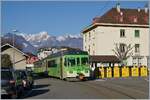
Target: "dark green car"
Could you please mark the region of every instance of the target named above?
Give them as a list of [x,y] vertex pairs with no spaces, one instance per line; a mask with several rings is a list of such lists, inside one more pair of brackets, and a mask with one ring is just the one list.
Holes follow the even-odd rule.
[[6,95],[8,95],[12,98],[18,98],[23,91],[24,89],[23,90],[22,80],[20,74],[15,71],[14,69],[8,68],[1,68],[1,96]]
[[20,73],[20,74],[22,81],[24,89],[30,89],[33,85],[34,82],[33,77],[31,72],[26,70],[17,70],[16,72]]

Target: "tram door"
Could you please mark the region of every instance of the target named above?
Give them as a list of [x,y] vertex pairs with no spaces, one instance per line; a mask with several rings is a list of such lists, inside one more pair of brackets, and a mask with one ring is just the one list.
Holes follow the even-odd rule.
[[48,61],[46,59],[45,65],[46,63],[45,67],[46,65],[45,71],[47,75],[48,73]]
[[63,78],[63,57],[61,57],[60,60],[60,74],[62,80]]

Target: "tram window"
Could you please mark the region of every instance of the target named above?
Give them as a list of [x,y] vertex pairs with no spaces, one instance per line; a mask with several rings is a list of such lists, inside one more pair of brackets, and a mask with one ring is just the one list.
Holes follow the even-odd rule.
[[65,58],[64,62],[64,66],[68,67],[67,66],[67,58]]
[[68,65],[70,66],[74,66],[75,64],[75,58],[68,58]]
[[82,59],[81,57],[81,63],[84,65],[88,64],[88,58],[87,57],[83,57]]
[[57,67],[56,61],[54,60],[50,61],[48,61],[48,67]]
[[77,58],[77,65],[80,65],[80,58]]

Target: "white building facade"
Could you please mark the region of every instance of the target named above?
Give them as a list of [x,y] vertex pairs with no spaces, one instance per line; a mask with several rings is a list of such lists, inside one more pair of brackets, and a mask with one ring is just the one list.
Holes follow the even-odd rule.
[[37,53],[37,56],[40,60],[45,58],[49,55],[52,54],[52,51],[41,51]]
[[37,54],[37,56],[40,60],[45,58],[50,55],[59,51],[57,48],[45,48],[40,50],[39,50]]
[[[113,48],[114,50],[117,43],[122,49],[123,50],[124,49],[124,45],[128,45],[131,44],[133,54],[127,60],[127,65],[130,66],[136,65],[139,66],[143,65],[148,66],[149,54],[150,56],[149,51],[150,47],[149,46],[149,34],[148,13],[147,8],[143,9],[139,11],[138,9],[120,9],[117,5],[117,8],[113,8],[102,16],[98,18],[99,17],[95,18],[93,24],[89,26],[82,31],[83,37],[83,49],[89,53],[91,55],[115,55],[114,51],[113,53]],[[142,17],[143,15],[143,19]]]

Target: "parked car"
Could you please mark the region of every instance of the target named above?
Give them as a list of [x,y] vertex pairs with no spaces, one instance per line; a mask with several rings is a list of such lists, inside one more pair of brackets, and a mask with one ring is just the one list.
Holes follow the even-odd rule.
[[20,73],[20,77],[21,76],[24,89],[30,89],[32,86],[34,82],[32,75],[33,74],[29,71],[25,70],[17,70],[18,73]]
[[27,77],[30,83],[30,87],[32,87],[34,83],[33,72],[31,71],[26,71],[27,73]]
[[14,69],[10,68],[1,68],[1,96],[4,95],[8,95],[12,98],[15,99],[13,98],[18,98],[23,91],[24,89],[23,88],[22,81],[20,75],[16,73]]

